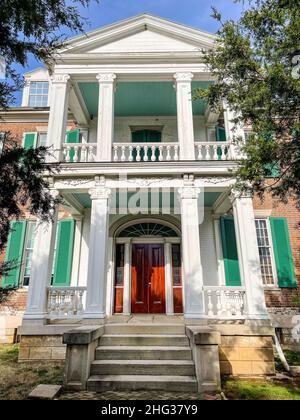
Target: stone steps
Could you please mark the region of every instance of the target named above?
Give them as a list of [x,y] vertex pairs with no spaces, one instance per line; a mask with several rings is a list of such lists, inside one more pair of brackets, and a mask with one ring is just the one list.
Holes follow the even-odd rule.
[[188,347],[155,346],[101,346],[96,349],[96,359],[99,360],[167,360],[191,360],[192,356],[191,349]]
[[157,375],[161,376],[164,375],[168,376],[172,375],[177,376],[195,376],[195,369],[194,362],[190,360],[115,360],[95,360],[91,366],[91,375],[139,375],[143,372],[143,375]]
[[121,324],[114,323],[110,324],[105,324],[105,334],[110,335],[123,335],[132,334],[137,335],[141,334],[142,335],[151,334],[158,335],[162,334],[166,336],[169,335],[185,335],[186,333],[185,324],[159,324],[143,323]]
[[114,334],[110,335],[106,334],[107,335],[102,336],[100,342],[100,346],[174,346],[178,347],[180,346],[185,347],[189,346],[189,341],[186,335],[175,335],[141,334],[137,335],[131,334],[122,334],[116,335]]
[[111,390],[155,390],[176,391],[180,390],[182,392],[197,392],[198,385],[195,376],[178,376],[144,375],[92,375],[89,379],[87,385],[88,390],[96,392]]

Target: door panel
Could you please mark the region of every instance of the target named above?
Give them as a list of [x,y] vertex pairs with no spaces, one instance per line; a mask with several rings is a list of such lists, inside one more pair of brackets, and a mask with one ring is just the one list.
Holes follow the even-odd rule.
[[149,261],[150,265],[149,276],[150,283],[149,298],[149,309],[150,313],[165,313],[165,278],[164,255],[164,249],[163,245],[157,244],[159,245],[149,245]]
[[133,245],[132,266],[132,313],[148,313],[148,268],[147,264],[148,246],[146,245]]
[[142,245],[133,245],[132,262],[132,313],[165,313],[165,286],[164,263],[164,246],[160,244]]

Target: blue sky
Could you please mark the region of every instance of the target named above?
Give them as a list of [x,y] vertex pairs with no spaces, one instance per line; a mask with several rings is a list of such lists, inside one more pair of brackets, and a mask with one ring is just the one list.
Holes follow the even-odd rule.
[[[93,0],[91,0],[91,5],[87,8],[80,7],[81,15],[90,21],[84,27],[87,32],[123,19],[146,12],[198,28],[210,32],[216,32],[218,29],[218,23],[211,17],[211,7],[214,6],[222,13],[224,19],[231,18],[236,19],[239,15],[243,7],[242,2],[236,5],[233,0],[137,0],[101,0],[98,4]],[[21,73],[32,70],[42,64],[30,57],[28,64],[25,68],[18,67],[17,70]],[[18,95],[16,105],[20,105],[20,99],[21,95]],[[64,32],[64,34],[72,36],[73,34]]]

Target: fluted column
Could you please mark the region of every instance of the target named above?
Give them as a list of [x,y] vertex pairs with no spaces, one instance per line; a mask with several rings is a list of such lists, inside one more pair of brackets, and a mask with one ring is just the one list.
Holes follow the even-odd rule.
[[180,160],[195,160],[194,130],[193,121],[192,96],[192,87],[191,83],[193,78],[194,77],[192,73],[177,73],[173,76],[176,82],[177,110],[178,137],[180,148]]
[[60,161],[62,157],[62,145],[65,141],[68,115],[68,110],[70,90],[70,76],[67,74],[54,74],[51,79],[51,96],[47,143],[49,147],[53,147],[54,152],[52,154],[49,158],[50,161]]
[[[45,323],[47,314],[47,299],[48,287],[50,287],[52,273],[54,253],[57,225],[58,211],[57,207],[54,211],[53,222],[42,222],[41,220],[37,220],[33,252],[32,257],[31,271],[26,310],[23,317],[23,324],[27,323],[27,321],[31,323]],[[54,198],[58,196],[58,191],[54,190],[52,194]]]
[[109,200],[111,193],[110,189],[103,186],[92,188],[89,192],[92,201],[90,234],[89,245],[88,272],[87,286],[86,309],[84,316],[87,319],[101,319],[105,318],[106,287],[107,271],[107,258],[108,236],[109,212]]
[[114,134],[114,89],[115,85],[116,75],[112,73],[97,74],[97,79],[99,83],[99,97],[98,120],[97,143],[97,161],[112,161],[112,150]]
[[184,313],[186,318],[203,318],[205,314],[203,288],[203,271],[201,259],[199,227],[198,198],[201,190],[192,185],[185,185],[179,192],[181,200],[181,216],[182,238],[183,269],[184,277]]
[[242,279],[246,290],[247,308],[248,313],[246,318],[253,319],[269,319],[266,307],[263,283],[262,279],[259,254],[257,240],[252,197],[250,193],[241,193],[237,191],[233,191],[230,197],[232,202],[238,252],[239,261]]

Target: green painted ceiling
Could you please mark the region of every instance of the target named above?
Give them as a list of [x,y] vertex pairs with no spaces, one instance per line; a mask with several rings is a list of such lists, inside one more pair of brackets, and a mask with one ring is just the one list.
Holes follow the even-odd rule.
[[[172,116],[176,115],[176,93],[172,82],[120,82],[117,86],[115,97],[115,116]],[[98,83],[88,83],[80,82],[78,85],[90,115],[96,116],[98,113],[98,107],[99,87]],[[193,109],[194,115],[204,115],[206,107],[205,101],[193,101]],[[192,89],[201,88],[206,88],[211,82],[200,82],[192,82]]]
[[[204,195],[204,206],[207,207],[212,207],[215,202],[220,195],[222,193],[218,192],[205,192]],[[88,193],[75,193],[74,196],[77,201],[84,207],[87,208],[91,208],[91,202],[90,197]],[[171,197],[170,200],[171,204],[171,208],[174,208],[174,193],[171,193]],[[119,202],[118,197],[117,199],[114,193],[113,202]],[[134,192],[129,192],[128,194],[130,198],[133,194],[136,194]],[[160,197],[160,199],[160,204],[162,201]],[[118,208],[118,203],[117,206]]]

